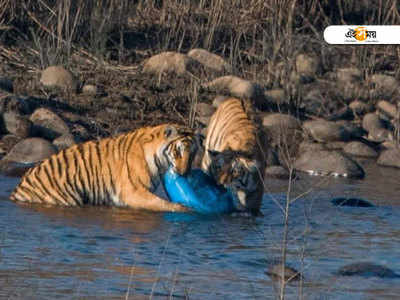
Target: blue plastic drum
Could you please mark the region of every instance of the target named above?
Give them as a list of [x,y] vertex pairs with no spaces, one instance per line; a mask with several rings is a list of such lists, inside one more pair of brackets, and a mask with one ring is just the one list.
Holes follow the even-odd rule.
[[205,214],[214,214],[229,213],[235,210],[231,193],[222,187],[216,185],[212,179],[200,169],[194,169],[185,177],[178,174],[169,169],[163,176],[163,181],[164,187],[169,197],[172,202],[181,204],[192,209],[197,212]]

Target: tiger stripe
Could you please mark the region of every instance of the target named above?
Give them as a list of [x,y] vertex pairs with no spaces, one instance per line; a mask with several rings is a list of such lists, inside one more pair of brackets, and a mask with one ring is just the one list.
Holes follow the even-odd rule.
[[263,180],[265,165],[265,159],[263,153],[263,143],[259,126],[254,120],[253,116],[254,112],[250,102],[234,98],[229,98],[224,101],[213,114],[207,128],[207,133],[204,145],[205,149],[201,164],[201,168],[207,173],[215,179],[217,183],[223,185],[232,191],[239,204],[240,208],[250,211],[252,214],[257,215],[260,209],[264,190]]
[[155,210],[183,211],[187,210],[178,204],[172,203],[153,194],[152,192],[160,182],[160,175],[170,167],[175,168],[176,172],[183,174],[189,170],[192,158],[197,149],[197,140],[193,131],[186,127],[174,124],[165,124],[153,127],[146,127],[115,137],[103,139],[99,141],[91,141],[68,148],[57,153],[30,170],[23,176],[20,183],[9,197],[13,200],[32,203],[53,204],[69,206],[94,205],[118,205]]

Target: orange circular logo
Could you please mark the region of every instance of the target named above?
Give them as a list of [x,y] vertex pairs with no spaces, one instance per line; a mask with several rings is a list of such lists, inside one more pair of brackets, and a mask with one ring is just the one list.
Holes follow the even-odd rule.
[[367,36],[367,31],[365,27],[361,26],[360,26],[355,29],[355,37],[358,41],[362,41],[366,40]]

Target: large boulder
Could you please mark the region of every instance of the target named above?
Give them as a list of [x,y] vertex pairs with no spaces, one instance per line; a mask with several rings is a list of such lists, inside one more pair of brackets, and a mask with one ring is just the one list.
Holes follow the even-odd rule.
[[51,66],[43,70],[41,75],[40,82],[44,87],[49,88],[59,88],[63,90],[66,90],[75,92],[77,88],[77,84],[71,72],[67,70],[62,66]]
[[351,155],[358,156],[373,158],[377,157],[378,156],[378,152],[376,150],[369,146],[364,143],[357,141],[354,141],[347,143],[343,149],[344,152]]
[[202,49],[196,48],[189,51],[187,55],[200,63],[206,67],[217,72],[221,72],[222,73],[227,72],[231,72],[232,70],[231,66],[221,57],[208,51],[204,49]]
[[377,162],[379,165],[393,167],[400,168],[400,149],[396,148],[393,148],[389,149],[382,151],[379,157]]
[[398,114],[397,107],[393,104],[387,101],[384,100],[380,100],[376,105],[377,108],[383,112],[383,113],[392,118],[397,118],[398,116]]
[[272,113],[270,114],[265,114],[262,120],[264,127],[282,131],[291,130],[301,130],[301,121],[296,118],[290,115],[278,113]]
[[392,76],[383,74],[373,74],[369,79],[370,83],[372,83],[375,87],[377,94],[387,97],[388,97],[392,96],[394,92],[398,89],[399,84],[396,78]]
[[21,142],[21,138],[17,136],[11,134],[7,134],[3,136],[2,137],[0,140],[0,153],[5,154],[9,152],[15,144],[16,145],[20,140]]
[[143,70],[144,73],[154,74],[158,75],[163,74],[170,74],[183,75],[188,72],[194,73],[200,64],[195,60],[187,55],[175,52],[170,51],[168,52],[163,52],[153,56],[144,63]]
[[236,76],[229,75],[225,76],[219,77],[210,82],[203,85],[204,88],[214,91],[221,94],[225,94],[243,99],[254,99],[258,98],[261,94],[261,89],[259,85],[250,81],[240,78]]
[[31,115],[30,119],[33,123],[35,134],[46,139],[53,140],[65,134],[69,134],[70,132],[68,125],[64,121],[63,119],[53,112],[45,108],[39,108]]
[[351,133],[346,126],[334,122],[322,120],[316,120],[312,121],[308,121],[304,122],[303,126],[306,132],[310,134],[313,139],[319,142],[347,141],[352,137]]
[[379,129],[385,129],[386,127],[386,125],[384,121],[380,118],[378,114],[374,113],[367,113],[364,117],[362,122],[362,126],[365,130],[369,132],[369,131]]
[[39,138],[29,138],[21,141],[15,145],[3,159],[4,160],[16,162],[21,163],[36,163],[41,161],[49,157],[57,152],[56,148],[53,144],[46,140]]
[[32,122],[26,117],[14,112],[7,112],[3,114],[3,122],[4,128],[6,132],[12,134],[21,138],[26,138],[30,136],[32,129]]
[[290,115],[278,113],[273,113],[269,114],[265,114],[262,119],[262,123],[268,136],[271,140],[272,146],[291,146],[295,144],[298,145],[302,140],[302,135],[301,122],[296,118]]
[[299,158],[295,161],[294,166],[296,170],[308,173],[312,175],[333,176],[337,176],[353,178],[363,178],[365,174],[363,169],[357,162],[337,151],[319,150],[321,151],[308,151],[300,154]]

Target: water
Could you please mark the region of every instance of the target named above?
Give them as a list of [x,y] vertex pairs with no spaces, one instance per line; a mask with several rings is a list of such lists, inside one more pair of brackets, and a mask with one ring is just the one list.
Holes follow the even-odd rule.
[[[262,210],[265,216],[256,220],[230,216],[208,217],[186,214],[163,214],[136,212],[124,209],[102,208],[48,208],[17,204],[6,199],[18,180],[0,176],[0,299],[245,299],[276,299],[277,287],[264,272],[268,266],[279,259],[283,233],[283,217],[278,205],[284,205],[287,182],[269,180]],[[287,299],[396,299],[400,293],[400,279],[352,277],[342,277],[335,274],[339,267],[358,261],[366,261],[380,264],[400,273],[399,247],[400,241],[399,171],[368,164],[364,166],[368,174],[365,180],[327,179],[304,176],[294,184],[294,195],[313,187],[312,191],[292,204],[290,208],[290,226],[287,264],[303,272],[305,281],[301,287],[297,284],[288,285]],[[329,203],[332,197],[351,196],[368,200],[377,206],[370,208],[338,208]]]

